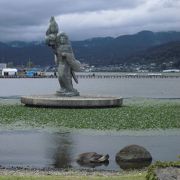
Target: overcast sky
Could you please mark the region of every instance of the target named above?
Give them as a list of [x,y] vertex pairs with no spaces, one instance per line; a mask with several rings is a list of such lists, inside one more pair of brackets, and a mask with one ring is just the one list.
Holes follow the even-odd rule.
[[54,15],[59,25],[60,30],[65,32],[69,35],[71,40],[79,40],[101,36],[111,36],[115,37],[120,35],[136,33],[143,30],[160,31],[180,31],[180,0],[0,0],[0,41],[25,40],[31,41],[36,40],[43,40],[48,26],[50,17]]

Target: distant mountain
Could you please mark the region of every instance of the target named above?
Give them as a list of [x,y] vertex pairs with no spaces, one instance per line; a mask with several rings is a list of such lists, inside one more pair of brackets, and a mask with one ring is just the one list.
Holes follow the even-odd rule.
[[[127,63],[138,63],[136,62],[143,64],[155,63],[158,65],[166,66],[164,64],[171,63],[174,68],[180,68],[180,41],[173,41],[175,42],[171,42],[163,44],[158,46],[154,46],[154,47],[148,49],[136,54],[129,57],[128,58]],[[167,67],[163,67],[164,69]]]
[[4,48],[8,47],[8,45],[4,43],[0,42],[0,50]]
[[8,46],[15,48],[31,47],[34,46],[41,45],[44,43],[41,41],[35,41],[31,42],[17,41],[14,41],[6,43]]
[[78,42],[74,42],[73,45],[76,53],[78,57],[84,61],[91,63],[89,64],[100,65],[106,65],[124,63],[126,62],[128,57],[152,47],[174,41],[180,40],[180,32],[162,32],[154,33],[150,31],[143,31],[133,35],[128,35],[120,36],[116,38],[97,38]]
[[1,43],[0,41],[0,63],[4,62],[8,63],[9,62],[13,62],[14,65],[26,65],[30,59],[34,64],[39,65],[47,65],[52,64],[55,62],[51,62],[53,58],[53,55],[51,51],[42,41],[40,42],[31,42],[15,41],[11,41],[13,42]]
[[[169,54],[171,54],[171,56],[176,58],[171,58],[173,62],[178,61],[179,55],[174,49],[178,49],[178,41],[180,41],[180,32],[173,32],[175,31],[167,32],[159,32],[155,33],[150,31],[142,31],[136,34],[120,36],[116,38],[109,37],[88,39],[83,41],[73,41],[72,44],[73,48],[76,58],[83,62],[88,63],[92,65],[102,66],[107,65],[129,63],[135,62],[148,63],[156,61],[162,63],[167,60],[167,55],[165,58],[165,51],[168,49]],[[7,43],[0,43],[0,62],[12,62],[15,64],[26,64],[30,59],[34,64],[41,65],[54,65],[53,55],[49,47],[48,47],[42,42],[28,42],[14,41]],[[150,56],[152,58],[146,58]]]

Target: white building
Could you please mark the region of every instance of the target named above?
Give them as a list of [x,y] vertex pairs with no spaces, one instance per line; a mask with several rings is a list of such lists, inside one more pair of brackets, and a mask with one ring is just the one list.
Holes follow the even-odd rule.
[[0,63],[0,69],[2,72],[2,69],[7,67],[6,63]]
[[17,69],[13,68],[3,68],[2,71],[2,76],[12,76],[17,75],[17,71],[18,73]]
[[178,69],[169,69],[167,70],[163,70],[164,73],[176,72],[180,72],[180,70]]

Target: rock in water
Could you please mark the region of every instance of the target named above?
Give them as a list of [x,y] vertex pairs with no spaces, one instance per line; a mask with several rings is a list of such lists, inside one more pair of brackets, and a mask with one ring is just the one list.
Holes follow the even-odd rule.
[[88,153],[83,153],[79,155],[77,159],[77,163],[81,166],[94,168],[98,166],[105,165],[106,167],[109,163],[109,156],[107,153],[106,155],[98,154],[95,152],[86,152]]
[[95,152],[86,152],[88,153],[83,153],[78,156],[77,161],[80,162],[85,162],[83,163],[90,162],[95,162],[99,163],[103,162],[108,161],[109,157],[108,153],[107,155],[98,154]]
[[120,150],[116,155],[116,162],[119,164],[120,168],[125,169],[140,169],[146,167],[150,165],[152,161],[152,157],[150,153],[143,147],[138,145],[129,145]]

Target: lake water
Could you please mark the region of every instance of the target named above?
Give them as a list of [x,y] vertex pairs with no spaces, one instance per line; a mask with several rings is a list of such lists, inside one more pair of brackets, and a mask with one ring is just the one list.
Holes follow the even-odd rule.
[[[170,133],[166,131],[162,133],[156,133],[152,132],[149,136],[146,132],[141,135],[137,135],[129,132],[125,134],[103,133],[97,133],[92,131],[89,133],[75,133],[71,132],[63,133],[60,131],[55,132],[32,130],[11,130],[11,131],[0,129],[0,165],[7,167],[16,166],[27,167],[27,166],[40,168],[47,167],[53,168],[72,167],[76,169],[86,168],[88,167],[80,167],[75,160],[79,153],[94,151],[98,153],[110,154],[110,161],[108,166],[103,165],[96,167],[96,169],[111,170],[119,170],[120,168],[115,161],[115,154],[126,145],[133,144],[143,145],[152,155],[153,161],[160,160],[167,161],[177,160],[177,156],[180,155],[180,145],[179,141],[180,137],[180,133]],[[124,98],[142,97],[145,98],[165,98],[180,99],[180,78],[169,78],[163,79],[159,78],[153,79],[144,79],[126,78],[124,79],[79,79],[79,84],[74,86],[79,90],[82,95],[97,95],[120,96]],[[0,98],[18,98],[22,95],[41,94],[54,94],[59,87],[57,79],[0,79]]]
[[[79,79],[79,84],[75,86],[82,95],[100,95],[121,96],[124,98],[138,97],[153,98],[180,98],[180,78],[156,78],[152,79],[144,78],[136,79],[138,78],[125,78],[123,79]],[[11,96],[17,96],[35,94],[54,94],[59,87],[57,79],[0,79],[0,97]]]
[[167,161],[177,160],[177,157],[180,153],[180,142],[179,144],[180,133],[175,131],[171,131],[167,132],[163,131],[159,132],[157,131],[149,132],[149,134],[142,132],[120,132],[122,133],[104,132],[89,131],[83,132],[52,132],[36,130],[26,130],[24,131],[20,130],[8,131],[0,130],[0,164],[4,167],[10,167],[12,166],[17,167],[49,168],[65,168],[70,167],[76,169],[91,168],[86,166],[82,167],[76,163],[76,159],[79,154],[85,152],[94,152],[106,154],[108,153],[110,156],[110,160],[108,165],[97,166],[96,169],[111,170],[120,170],[119,165],[115,161],[115,156],[118,151],[124,147],[130,144],[137,144],[143,146],[150,152],[152,156],[154,161],[160,160]]

